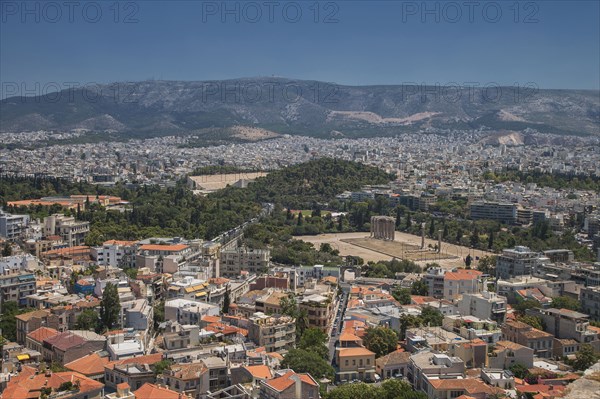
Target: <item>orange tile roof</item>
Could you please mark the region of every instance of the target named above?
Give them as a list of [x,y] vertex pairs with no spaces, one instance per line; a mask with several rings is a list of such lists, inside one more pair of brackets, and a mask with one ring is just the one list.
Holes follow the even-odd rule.
[[469,394],[475,394],[484,393],[490,395],[496,393],[495,389],[480,381],[475,379],[428,379],[429,383],[437,390],[465,390]]
[[208,282],[211,284],[219,285],[228,283],[230,280],[226,278],[220,277],[218,278],[212,278],[208,279]]
[[79,382],[79,394],[83,394],[97,390],[101,390],[105,385],[89,378],[79,373],[71,371],[65,372],[50,373],[48,376],[44,373],[35,374],[36,369],[29,367],[23,367],[28,369],[27,371],[23,370],[18,376],[14,377],[8,382],[7,386],[2,394],[2,398],[18,399],[37,398],[39,397],[41,389],[45,387],[51,388],[56,392],[61,385],[66,382]]
[[202,317],[201,320],[210,323],[216,323],[221,321],[221,317],[217,316],[206,315]]
[[454,281],[459,280],[469,280],[478,279],[483,273],[479,271],[470,269],[458,269],[452,273],[452,271],[446,272],[444,276],[444,280],[450,280]]
[[32,319],[33,318],[42,318],[46,317],[50,315],[50,312],[47,310],[37,310],[39,311],[34,311],[25,313],[18,315],[15,316],[16,319],[26,322]]
[[366,356],[375,355],[375,353],[371,351],[366,348],[362,348],[361,347],[357,348],[344,348],[340,349],[339,355],[340,357],[353,356]]
[[272,374],[271,370],[268,366],[264,365],[254,365],[252,366],[245,366],[245,369],[249,371],[251,375],[255,378],[262,379],[268,379],[272,378]]
[[79,372],[87,376],[91,376],[95,375],[104,374],[104,366],[109,363],[110,358],[106,357],[101,357],[96,353],[92,353],[92,354],[82,357],[64,365],[68,369]]
[[156,363],[162,360],[162,353],[153,354],[140,356],[108,362],[105,366],[106,368],[113,369],[115,365],[133,364],[134,363],[151,365]]
[[45,327],[41,327],[27,334],[27,337],[30,338],[39,343],[42,343],[44,339],[58,335],[59,333],[58,331],[52,328]]
[[361,338],[356,335],[346,331],[345,329],[340,336],[339,340],[340,342],[345,341],[350,341],[352,342],[361,341]]
[[181,251],[188,248],[188,245],[184,244],[164,245],[147,244],[141,246],[139,250],[159,251],[163,251],[176,252]]
[[285,358],[280,354],[276,352],[270,352],[266,354],[268,355],[266,356],[277,359],[281,361]]
[[51,250],[44,252],[42,252],[42,255],[55,255],[76,254],[80,254],[89,253],[90,251],[90,247],[88,246],[73,246],[75,247],[70,247],[62,248]]
[[280,377],[265,381],[265,383],[276,391],[281,392],[287,389],[294,384],[294,381],[291,377],[295,375],[299,377],[301,381],[308,384],[312,386],[318,386],[317,382],[308,374],[297,374],[292,371],[287,372],[287,373]]
[[150,383],[146,383],[134,392],[135,398],[138,399],[180,399],[180,394],[167,388],[160,387],[156,385]]
[[103,243],[103,245],[114,245],[127,246],[131,246],[135,245],[138,241],[134,241],[118,240],[108,240]]

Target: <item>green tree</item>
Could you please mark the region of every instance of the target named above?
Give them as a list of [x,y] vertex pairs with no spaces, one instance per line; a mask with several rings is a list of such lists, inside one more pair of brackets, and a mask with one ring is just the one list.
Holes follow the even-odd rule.
[[174,362],[168,359],[163,359],[153,364],[151,367],[155,374],[157,376],[161,374],[166,370],[170,369],[173,363]]
[[425,296],[429,295],[428,290],[429,292],[429,287],[427,283],[423,280],[416,280],[412,285],[411,290],[411,294],[414,295]]
[[303,216],[302,212],[299,212],[297,219],[297,226],[302,226],[303,224]]
[[161,323],[165,321],[165,300],[163,299],[161,300],[156,302],[153,306],[154,322],[154,326],[156,330],[160,324]]
[[539,317],[528,315],[524,315],[520,316],[517,316],[517,320],[533,327],[540,330],[544,330],[544,326],[541,318]]
[[518,297],[516,302],[517,303],[513,305],[513,309],[517,312],[522,315],[525,314],[526,309],[530,309],[539,308],[541,307],[541,305],[538,301],[530,299],[523,300],[522,298]]
[[11,301],[7,301],[2,303],[2,307],[0,317],[0,329],[4,338],[10,341],[16,341],[16,320],[15,316],[23,312],[19,310],[17,302]]
[[487,274],[491,276],[495,276],[495,270],[497,257],[495,256],[485,256],[480,258],[477,266],[477,270],[483,272],[481,273]]
[[378,396],[377,399],[383,398],[386,399],[427,399],[427,395],[423,392],[418,392],[414,390],[410,384],[405,381],[400,380],[396,379],[389,379],[384,381],[381,385],[383,391],[382,396]]
[[471,267],[472,262],[472,258],[470,254],[469,253],[465,259],[465,263],[466,269],[470,269]]
[[385,355],[397,349],[398,341],[398,334],[393,330],[386,327],[373,327],[367,329],[364,339],[364,343],[365,347],[375,353],[377,358]]
[[589,344],[582,344],[580,350],[575,354],[575,359],[572,364],[575,369],[581,371],[587,370],[590,366],[594,364],[598,361],[598,357],[595,353],[592,346]]
[[522,379],[526,378],[529,374],[530,374],[528,369],[524,365],[517,363],[516,363],[509,367],[509,369],[513,374],[516,377]]
[[404,305],[407,305],[411,303],[411,290],[406,288],[399,288],[399,287],[392,291],[393,298],[394,297],[400,304]]
[[3,257],[7,257],[12,255],[12,247],[10,243],[11,242],[6,241],[4,244],[2,251],[2,255]]
[[493,248],[494,240],[494,231],[492,230],[490,230],[488,237],[488,249],[492,250],[491,249]]
[[224,296],[223,303],[222,312],[223,314],[227,314],[229,310],[230,302],[230,293],[229,289],[227,289]]
[[299,339],[304,335],[306,331],[309,327],[309,324],[308,313],[306,309],[300,309],[302,310],[298,310],[296,317],[296,338]]
[[328,336],[319,329],[317,328],[309,328],[305,330],[300,339],[297,346],[298,349],[302,349],[307,351],[311,351],[316,353],[323,358],[326,359],[328,358],[329,350],[327,345],[328,341]]
[[100,316],[102,327],[109,330],[118,325],[119,323],[119,318],[121,310],[120,300],[118,294],[117,285],[108,282],[103,292],[100,307]]
[[470,237],[470,243],[471,247],[476,248],[478,247],[479,243],[479,233],[477,229],[476,227],[475,230],[474,228]]
[[406,216],[406,230],[410,229],[412,225],[411,215],[409,211]]
[[419,316],[422,325],[431,326],[441,326],[444,318],[442,313],[438,310],[430,306],[426,306],[422,308],[421,315]]
[[554,297],[552,301],[551,307],[561,309],[567,309],[575,311],[580,311],[581,303],[577,300],[573,298],[565,296]]
[[92,309],[86,309],[76,318],[76,329],[81,330],[92,330],[97,331],[99,322],[99,317],[98,312]]
[[324,378],[333,379],[334,375],[334,370],[327,360],[320,356],[318,353],[301,349],[292,349],[285,355],[281,365],[285,368],[289,368],[298,373],[310,373],[314,378],[319,379]]
[[289,316],[295,318],[297,315],[297,302],[295,297],[293,294],[289,294],[289,295],[280,299],[280,303],[279,303],[281,310],[281,314]]

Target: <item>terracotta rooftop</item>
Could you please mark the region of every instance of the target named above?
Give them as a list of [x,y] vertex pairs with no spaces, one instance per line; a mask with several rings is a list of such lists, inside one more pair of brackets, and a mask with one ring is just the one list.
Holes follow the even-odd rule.
[[297,374],[292,371],[287,372],[287,373],[280,377],[265,381],[265,384],[277,391],[281,392],[287,389],[294,384],[294,380],[292,378],[295,374],[299,377],[302,382],[308,384],[312,386],[318,386],[318,383],[308,374]]
[[159,251],[178,252],[188,248],[188,245],[183,244],[167,245],[163,245],[147,244],[141,246],[139,250]]
[[478,279],[483,273],[479,271],[470,269],[458,269],[453,272],[446,272],[444,276],[444,280],[449,280],[453,281],[460,280],[469,280]]
[[24,366],[22,371],[18,376],[11,378],[2,394],[2,398],[9,399],[24,399],[39,398],[42,387],[51,388],[56,392],[61,385],[66,382],[79,383],[79,394],[82,398],[85,393],[101,390],[105,385],[89,378],[79,373],[73,371],[52,373],[47,374],[43,373],[35,374],[36,370],[28,366]]
[[367,356],[374,355],[374,352],[371,351],[366,348],[341,348],[339,354],[340,357],[353,356]]
[[68,369],[79,372],[87,376],[92,376],[102,374],[104,374],[104,366],[109,363],[109,357],[101,357],[96,353],[92,353],[92,354],[82,357],[64,365]]
[[39,343],[42,343],[44,339],[52,337],[58,335],[59,333],[58,331],[52,328],[45,327],[41,327],[27,334],[27,337],[30,338]]
[[134,364],[132,363],[145,364],[152,365],[162,360],[162,353],[153,354],[124,359],[109,362],[104,366],[113,370],[115,365]]
[[264,365],[255,365],[251,366],[245,366],[245,369],[249,371],[252,376],[256,379],[268,379],[272,378],[272,374],[271,370],[268,366]]
[[160,387],[156,385],[150,383],[146,383],[135,391],[134,394],[136,399],[181,399],[180,394],[167,388]]

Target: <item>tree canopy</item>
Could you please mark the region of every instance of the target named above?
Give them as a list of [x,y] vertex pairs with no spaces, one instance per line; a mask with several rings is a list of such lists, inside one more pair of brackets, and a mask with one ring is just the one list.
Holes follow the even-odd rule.
[[120,321],[119,319],[121,310],[120,301],[118,294],[117,285],[108,282],[102,294],[102,298],[100,306],[100,317],[103,328],[109,330],[117,326]]
[[366,334],[364,338],[364,343],[365,347],[375,353],[377,359],[397,349],[398,341],[398,334],[393,330],[386,327],[371,327],[366,330]]

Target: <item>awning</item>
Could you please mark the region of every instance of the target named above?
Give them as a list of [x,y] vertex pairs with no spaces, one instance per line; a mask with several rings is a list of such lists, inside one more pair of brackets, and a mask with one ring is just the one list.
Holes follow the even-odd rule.
[[30,355],[28,354],[19,354],[21,355],[17,355],[17,360],[21,361],[28,360],[30,359]]
[[195,297],[200,297],[205,296],[208,294],[205,292],[201,292],[196,294],[195,293]]
[[168,290],[171,291],[179,291],[179,287],[169,287]]

